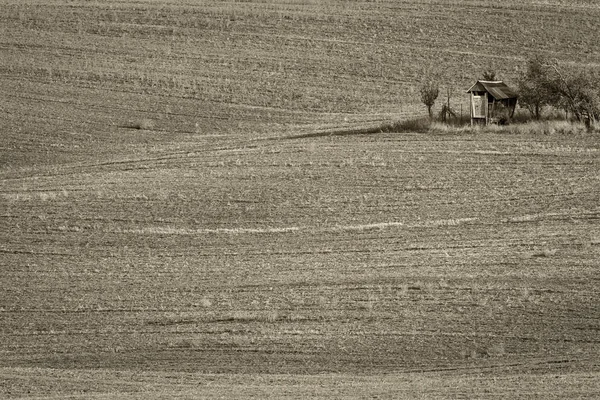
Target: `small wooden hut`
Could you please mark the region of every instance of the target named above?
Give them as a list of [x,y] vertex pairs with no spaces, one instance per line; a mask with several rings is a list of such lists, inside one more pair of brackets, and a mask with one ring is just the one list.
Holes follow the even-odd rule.
[[479,80],[466,92],[470,94],[470,103],[471,125],[477,124],[506,123],[513,117],[517,101],[518,96],[516,92],[501,81],[491,81]]

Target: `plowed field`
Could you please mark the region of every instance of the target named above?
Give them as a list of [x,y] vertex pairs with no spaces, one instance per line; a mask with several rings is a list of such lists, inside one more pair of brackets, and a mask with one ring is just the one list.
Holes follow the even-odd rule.
[[[597,134],[561,135],[483,133],[361,133],[363,128],[425,112],[414,97],[419,70],[439,64],[454,65],[442,72],[457,95],[491,62],[510,79],[528,55],[527,46],[590,65],[600,62],[597,30],[584,28],[600,16],[600,8],[591,2],[413,2],[169,2],[147,1],[0,2],[0,313],[0,398],[366,398],[595,398],[600,391],[600,139]],[[513,34],[484,30],[492,20],[510,24]],[[534,17],[546,25],[532,27],[525,32],[524,22]],[[471,47],[471,35],[479,35],[482,46]]]

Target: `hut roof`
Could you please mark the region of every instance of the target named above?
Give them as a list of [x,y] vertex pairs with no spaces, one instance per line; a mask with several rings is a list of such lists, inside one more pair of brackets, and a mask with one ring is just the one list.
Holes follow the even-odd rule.
[[476,92],[487,91],[491,95],[497,100],[510,99],[518,97],[517,93],[511,88],[501,81],[489,81],[479,80],[466,92]]

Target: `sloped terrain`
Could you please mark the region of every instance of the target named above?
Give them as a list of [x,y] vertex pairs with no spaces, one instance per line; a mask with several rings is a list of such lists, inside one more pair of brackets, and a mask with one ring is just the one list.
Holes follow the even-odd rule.
[[[0,134],[2,138],[0,177],[0,261],[3,289],[0,293],[0,397],[29,398],[367,397],[406,398],[594,398],[598,392],[599,351],[600,145],[597,134],[551,135],[484,133],[374,133],[366,128],[424,112],[415,96],[421,70],[437,67],[457,96],[486,66],[497,66],[510,80],[531,49],[590,65],[598,64],[597,31],[585,28],[600,12],[592,2],[561,4],[470,2],[235,3],[153,2],[4,2],[0,8]],[[533,17],[544,24],[526,25]]]

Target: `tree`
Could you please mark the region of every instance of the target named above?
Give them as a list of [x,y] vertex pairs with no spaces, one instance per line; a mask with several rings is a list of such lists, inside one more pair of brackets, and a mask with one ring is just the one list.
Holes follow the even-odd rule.
[[582,69],[578,71],[573,69],[569,69],[562,68],[556,61],[549,64],[550,74],[549,89],[553,94],[555,99],[555,105],[561,106],[570,111],[577,120],[581,122],[585,122],[588,127],[600,119],[600,86],[599,82],[600,78],[598,71],[588,70]]
[[487,70],[483,72],[483,80],[490,81],[495,81],[496,79],[496,72],[491,69],[487,69]]
[[545,106],[553,106],[570,112],[577,121],[584,122],[589,126],[600,119],[600,72],[589,69],[566,68],[555,61],[548,61],[537,57],[528,61],[527,70],[523,76],[518,80],[519,90],[519,101],[521,105],[527,108],[536,119],[540,118],[542,110]]
[[526,72],[518,80],[519,102],[521,106],[527,108],[533,117],[539,121],[543,108],[548,105],[556,103],[556,99],[553,95],[551,80],[549,74],[548,65],[547,61],[539,57],[528,60]]
[[428,78],[423,84],[420,89],[421,100],[427,108],[430,119],[433,117],[432,108],[435,102],[439,95],[439,87],[437,83],[432,78]]

